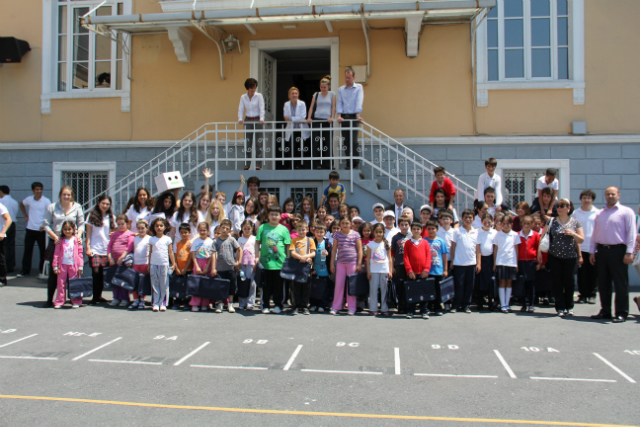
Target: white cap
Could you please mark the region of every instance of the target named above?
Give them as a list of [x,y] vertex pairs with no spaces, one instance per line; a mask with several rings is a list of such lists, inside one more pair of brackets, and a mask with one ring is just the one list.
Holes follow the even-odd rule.
[[384,210],[385,208],[383,204],[381,203],[376,203],[375,205],[374,203],[372,210],[374,210],[378,207],[382,208]]
[[431,211],[432,213],[433,211],[432,207],[428,204],[427,204],[420,206],[420,212],[421,212],[426,209],[427,210]]
[[388,216],[395,218],[395,214],[392,210],[388,210],[384,212],[383,217],[383,218],[390,217]]
[[364,222],[364,221],[361,217],[357,216],[356,216],[351,219],[352,221],[353,222],[357,221]]

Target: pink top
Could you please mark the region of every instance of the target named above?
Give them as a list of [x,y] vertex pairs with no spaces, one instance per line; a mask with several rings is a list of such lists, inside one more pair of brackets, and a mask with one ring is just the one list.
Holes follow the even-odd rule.
[[134,245],[133,245],[136,234],[129,230],[124,232],[116,231],[111,235],[110,241],[108,247],[108,252],[112,257],[115,261],[126,251],[129,253],[133,253],[134,249]]
[[625,244],[627,247],[625,252],[632,255],[636,237],[636,222],[635,215],[632,209],[622,205],[618,202],[610,209],[607,204],[596,216],[592,235],[590,243],[590,253],[595,253],[598,244],[607,245],[612,245]]
[[358,256],[357,249],[357,243],[360,239],[360,233],[353,231],[346,235],[339,231],[333,236],[334,241],[334,245],[336,245],[338,250],[337,258],[337,262],[343,264],[356,264]]
[[[60,244],[56,245],[55,248],[53,260],[53,267],[58,269],[62,265],[62,261],[64,253],[64,247],[69,245],[68,239],[62,239]],[[74,247],[74,266],[79,269],[82,269],[84,263],[83,256],[83,251],[82,244],[76,241]]]

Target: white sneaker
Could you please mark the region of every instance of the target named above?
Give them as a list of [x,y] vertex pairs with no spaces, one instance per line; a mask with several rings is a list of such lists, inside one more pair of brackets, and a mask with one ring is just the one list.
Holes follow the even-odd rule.
[[118,306],[120,304],[120,300],[118,299],[113,299],[109,305],[112,306]]
[[139,300],[134,300],[132,304],[129,307],[129,309],[135,309],[139,307]]
[[193,312],[197,312],[199,311],[199,307],[197,306],[192,306],[191,311]]
[[278,314],[280,314],[282,311],[283,310],[279,307],[277,306],[273,309],[273,313]]
[[128,300],[122,300],[119,305],[119,306],[124,307],[128,306],[129,302]]
[[270,312],[271,311],[267,308],[264,308],[262,311],[263,314],[269,314]]
[[165,310],[166,312],[166,305],[165,307],[164,305],[160,307],[160,311],[164,312]]
[[215,312],[217,313],[221,313],[223,310],[223,304],[222,302],[218,302],[217,304],[216,302],[216,307]]
[[235,313],[235,310],[231,302],[230,304],[229,302],[228,307],[228,312],[231,313]]
[[316,306],[311,306],[309,309],[310,312],[315,312],[317,308]]
[[79,305],[78,304],[74,304],[73,303],[72,308],[75,309],[79,308]]
[[206,311],[210,308],[207,306],[202,306],[200,307],[201,311]]
[[54,309],[59,309],[62,307],[60,305],[56,305],[55,304]]
[[155,304],[152,308],[152,309],[154,312],[158,312],[159,311],[159,307],[156,305]]
[[323,307],[319,307],[317,311],[319,312],[317,313],[324,313],[325,311]]

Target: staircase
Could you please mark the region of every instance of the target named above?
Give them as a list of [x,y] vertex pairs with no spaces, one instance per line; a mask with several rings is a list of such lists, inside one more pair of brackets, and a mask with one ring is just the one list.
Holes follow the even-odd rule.
[[[247,139],[251,140],[253,133],[264,141],[263,169],[281,169],[287,165],[292,174],[303,174],[304,170],[293,170],[291,161],[301,159],[300,152],[296,153],[285,143],[283,129],[287,122],[266,122],[263,130],[246,130],[236,122],[206,123],[110,187],[107,191],[112,197],[115,212],[122,211],[130,198],[135,196],[137,189],[141,187],[149,188],[153,196],[159,195],[153,179],[164,172],[180,171],[186,188],[194,188],[196,181],[202,180],[202,170],[210,167],[214,174],[211,183],[215,190],[220,179],[224,177],[225,171],[242,170],[246,162],[244,144]],[[337,124],[333,129],[334,150],[332,160],[334,168],[340,170],[342,183],[352,191],[356,179],[359,186],[390,201],[395,188],[402,188],[409,199],[415,199],[414,206],[428,203],[430,188],[434,179],[433,170],[437,165],[367,123],[360,125],[359,148],[350,150],[351,156],[344,155],[345,149],[341,142],[340,133]],[[476,189],[451,174],[447,173],[457,191],[455,206],[458,212],[472,207]],[[84,210],[92,209],[96,202],[97,197],[86,202]],[[359,160],[358,171],[352,167],[354,160]],[[342,130],[350,130],[349,125],[343,124]],[[306,157],[302,160],[315,159]],[[251,148],[248,152],[250,158]]]

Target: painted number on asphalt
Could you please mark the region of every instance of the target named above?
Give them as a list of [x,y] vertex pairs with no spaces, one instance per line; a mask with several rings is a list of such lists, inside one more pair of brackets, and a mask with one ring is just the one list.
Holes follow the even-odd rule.
[[451,344],[447,345],[433,344],[431,345],[432,349],[440,350],[441,349],[458,350],[460,346]]
[[624,352],[632,355],[636,355],[640,356],[640,350],[625,350]]
[[7,333],[12,333],[18,330],[14,329],[9,329],[7,330],[0,330],[0,333],[6,334]]
[[245,339],[243,342],[243,344],[249,344],[254,343],[259,345],[263,345],[269,342],[267,341],[269,340],[261,340]]
[[177,340],[178,337],[177,336],[167,337],[163,335],[159,335],[155,337],[152,339],[157,340],[170,340],[174,341]]
[[355,342],[348,343],[344,342],[338,342],[336,345],[336,347],[344,347],[346,346],[354,348],[359,347],[359,343]]
[[[539,352],[544,351],[544,348],[541,349],[537,347],[521,347],[521,349],[527,352]],[[550,347],[548,347],[547,350],[547,352],[552,353],[559,353],[560,351]]]
[[95,332],[90,334],[79,332],[70,331],[62,335],[67,336],[73,336],[78,337],[82,336],[93,337],[98,337],[96,336],[103,334],[101,333]]

